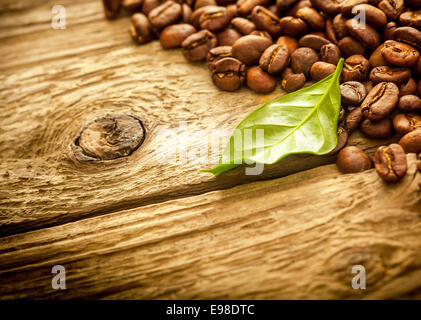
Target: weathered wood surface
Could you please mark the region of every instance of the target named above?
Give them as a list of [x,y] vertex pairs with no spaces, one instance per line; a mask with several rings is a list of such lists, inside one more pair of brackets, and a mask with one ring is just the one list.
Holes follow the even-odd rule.
[[[421,209],[420,192],[417,181],[421,176],[415,169],[415,157],[412,153],[409,158],[409,172],[402,182],[395,185],[385,185],[373,169],[359,174],[341,175],[334,164],[277,179],[249,184],[129,210],[2,239],[0,247],[0,298],[78,298],[137,299],[176,298],[180,299],[225,298],[269,299],[390,298],[419,295],[421,286]],[[66,290],[51,290],[51,267],[58,264],[65,266],[67,271]],[[366,290],[354,290],[350,285],[354,275],[351,271],[354,265],[363,265],[366,269],[367,281]]]
[[[264,102],[284,94],[280,89],[269,95],[258,95],[245,88],[235,93],[220,92],[213,86],[205,65],[187,63],[178,50],[163,51],[158,42],[138,47],[133,44],[127,32],[129,21],[125,17],[112,22],[104,20],[100,0],[60,1],[67,9],[67,30],[53,30],[50,26],[52,1],[0,0],[0,241],[0,298],[263,298],[382,298],[415,297],[420,295],[420,196],[415,180],[418,176],[413,167],[404,181],[395,186],[384,186],[373,170],[355,175],[340,175],[332,165],[317,167],[333,161],[334,157],[296,156],[266,168],[261,176],[244,176],[244,169],[240,168],[217,178],[198,169],[211,166],[196,159],[184,164],[161,164],[154,156],[161,151],[175,151],[177,137],[158,136],[163,128],[177,129],[180,121],[187,121],[189,146],[196,149],[211,144],[217,137],[203,139],[203,132],[217,128],[229,133],[243,116]],[[143,120],[147,133],[145,143],[128,158],[83,164],[73,161],[70,146],[86,122],[108,114],[131,114]],[[351,289],[349,266],[361,263],[367,265],[368,289],[362,293]],[[68,291],[51,291],[51,268],[56,263],[68,267]],[[350,141],[371,152],[384,141],[369,141],[354,133]],[[274,180],[247,183],[282,176],[314,167],[318,168]]]
[[[195,158],[183,164],[160,164],[155,155],[165,151],[175,151],[177,139],[158,135],[163,128],[178,129],[180,121],[187,121],[187,137],[190,155],[196,149],[212,143],[218,138],[205,136],[206,130],[218,129],[229,134],[241,118],[264,102],[284,94],[280,89],[269,95],[258,95],[245,88],[235,93],[221,92],[213,86],[206,65],[187,63],[179,50],[162,50],[158,41],[139,47],[133,44],[128,34],[129,21],[124,17],[111,22],[104,19],[100,1],[63,1],[67,15],[67,30],[53,30],[50,25],[52,1],[40,1],[37,6],[33,1],[4,2],[0,9],[0,79],[2,86],[0,92],[0,236],[78,220],[86,217],[104,214],[138,206],[230,187],[250,181],[277,177],[332,162],[334,157],[298,156],[290,157],[278,164],[266,167],[264,174],[257,176],[244,176],[244,169],[240,168],[217,178],[208,173],[200,173],[199,169],[212,166]],[[143,120],[147,131],[146,142],[128,158],[84,164],[71,162],[69,146],[86,123],[97,117],[117,113],[134,115]],[[368,141],[356,135],[351,142],[371,151],[382,141]],[[209,159],[216,164],[218,152]],[[226,144],[221,139],[221,148]]]

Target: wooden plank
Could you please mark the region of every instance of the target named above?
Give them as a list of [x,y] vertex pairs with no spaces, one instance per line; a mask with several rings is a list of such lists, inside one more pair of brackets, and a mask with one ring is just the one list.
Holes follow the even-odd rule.
[[[421,200],[418,182],[421,176],[415,169],[415,154],[408,155],[409,171],[405,178],[397,185],[388,185],[381,181],[374,169],[358,174],[341,175],[333,164],[278,179],[238,186],[233,188],[147,206],[0,239],[0,298],[30,298],[185,299],[268,299],[393,298],[414,296],[421,288]],[[66,290],[52,290],[51,285],[51,268],[58,263],[67,269]],[[353,265],[363,265],[366,270],[366,290],[354,290],[351,286]]]

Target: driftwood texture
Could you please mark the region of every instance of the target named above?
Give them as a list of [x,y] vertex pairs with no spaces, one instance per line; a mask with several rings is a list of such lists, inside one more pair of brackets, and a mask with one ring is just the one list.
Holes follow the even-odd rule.
[[[136,47],[128,35],[129,20],[126,16],[113,21],[105,21],[100,0],[62,1],[66,9],[67,26],[66,30],[53,30],[50,25],[52,1],[5,0],[0,3],[0,262],[0,298],[274,298],[392,298],[420,295],[420,206],[413,159],[410,172],[404,181],[394,186],[384,186],[373,170],[355,175],[339,175],[334,166],[318,166],[334,162],[334,157],[295,156],[267,168],[261,176],[244,176],[244,168],[239,168],[217,178],[198,170],[212,165],[203,164],[197,159],[184,164],[161,164],[156,159],[157,152],[174,151],[179,134],[175,137],[159,135],[163,128],[177,129],[180,121],[187,121],[189,145],[193,148],[205,147],[218,138],[203,139],[203,132],[218,128],[229,134],[239,120],[256,107],[283,94],[279,88],[270,95],[258,95],[245,88],[235,93],[220,92],[213,85],[205,65],[186,62],[179,50],[163,50],[158,42]],[[108,114],[129,114],[142,120],[146,130],[145,143],[128,157],[105,161],[81,162],[75,159],[71,146],[83,127],[94,119]],[[350,265],[361,263],[367,266],[368,288],[363,293],[350,289]],[[51,266],[63,263],[68,269],[68,291],[51,291]],[[371,152],[385,141],[370,141],[355,133],[349,141]],[[268,180],[311,168],[316,168],[275,180]],[[217,162],[218,153],[211,160]]]

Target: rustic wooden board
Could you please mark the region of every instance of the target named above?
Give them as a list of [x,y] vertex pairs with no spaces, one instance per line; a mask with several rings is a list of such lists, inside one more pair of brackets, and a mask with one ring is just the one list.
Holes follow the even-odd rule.
[[[145,299],[258,298],[265,299],[284,298],[288,299],[373,298],[419,297],[421,285],[421,201],[418,181],[421,176],[415,169],[415,154],[408,155],[409,169],[407,176],[397,185],[385,185],[373,169],[359,174],[341,175],[334,164],[277,179],[249,184],[106,215],[51,228],[3,238],[0,244],[0,298],[69,298]],[[51,267],[57,264],[64,265],[67,271],[66,290],[51,290]],[[353,265],[362,265],[366,268],[367,282],[366,290],[354,290],[351,286]]]
[[[100,1],[61,1],[67,10],[67,30],[53,30],[50,25],[52,1],[3,1],[0,7],[0,83],[0,236],[51,226],[134,207],[226,188],[252,181],[282,176],[335,161],[333,157],[297,156],[288,158],[278,164],[266,167],[264,174],[259,176],[244,176],[244,169],[240,168],[217,178],[198,170],[209,166],[196,159],[184,164],[163,164],[158,162],[155,156],[162,151],[174,151],[176,138],[159,137],[162,128],[178,129],[179,121],[186,121],[188,126],[188,143],[193,148],[200,148],[214,141],[216,137],[204,138],[204,130],[219,129],[229,134],[241,118],[264,102],[284,94],[279,88],[270,95],[258,95],[245,88],[235,93],[221,92],[214,87],[204,64],[187,64],[179,50],[162,50],[158,42],[139,47],[133,44],[128,34],[129,19],[123,17],[111,22],[104,19]],[[97,117],[118,113],[134,115],[143,120],[147,131],[146,142],[129,157],[116,160],[82,164],[71,161],[70,145],[84,125]],[[357,144],[370,152],[383,141],[364,140],[358,134],[352,137],[350,144]],[[217,162],[217,153],[211,160]]]

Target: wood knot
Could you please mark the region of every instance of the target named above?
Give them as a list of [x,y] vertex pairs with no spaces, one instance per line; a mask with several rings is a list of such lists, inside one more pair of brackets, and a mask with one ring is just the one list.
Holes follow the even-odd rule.
[[84,126],[79,134],[71,145],[74,157],[79,161],[87,161],[112,160],[117,158],[126,157],[132,154],[143,142],[145,138],[145,130],[141,120],[129,115],[106,115],[108,116],[98,118]]

